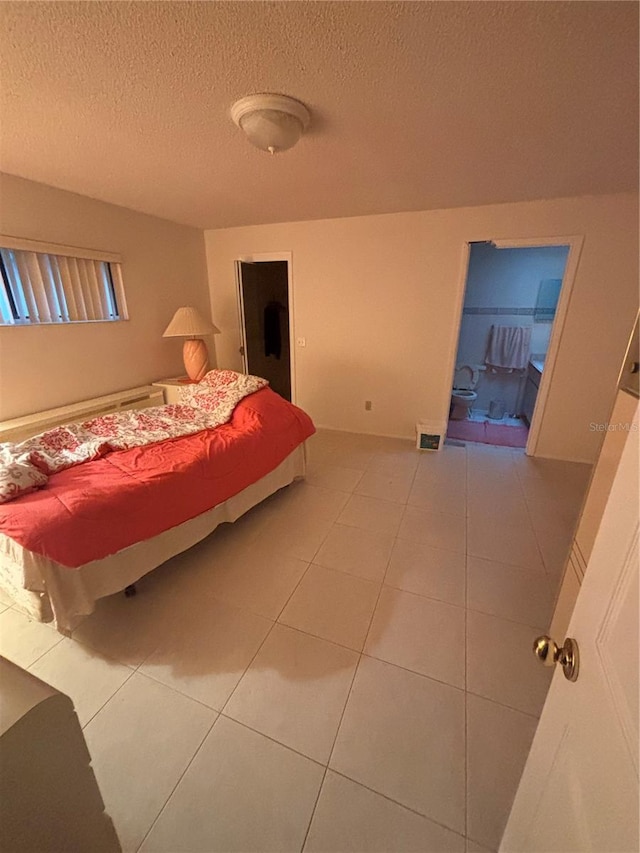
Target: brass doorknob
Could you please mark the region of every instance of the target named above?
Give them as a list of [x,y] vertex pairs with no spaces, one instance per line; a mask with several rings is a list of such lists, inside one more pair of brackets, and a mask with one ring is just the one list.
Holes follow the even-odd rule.
[[566,638],[562,647],[558,647],[555,641],[546,634],[535,638],[533,645],[533,652],[541,663],[546,666],[551,667],[557,663],[562,666],[565,677],[570,681],[574,682],[578,679],[579,667],[579,655],[577,642],[570,638]]

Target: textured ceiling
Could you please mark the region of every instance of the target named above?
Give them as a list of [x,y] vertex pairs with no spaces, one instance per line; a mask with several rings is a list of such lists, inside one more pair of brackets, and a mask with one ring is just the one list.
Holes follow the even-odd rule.
[[[502,202],[637,189],[638,180],[638,5],[634,2],[305,2],[0,2],[1,170],[173,220],[205,228]],[[312,112],[312,128],[293,150],[273,157],[252,147],[229,119],[230,104],[242,95],[265,91],[288,94],[303,101]]]

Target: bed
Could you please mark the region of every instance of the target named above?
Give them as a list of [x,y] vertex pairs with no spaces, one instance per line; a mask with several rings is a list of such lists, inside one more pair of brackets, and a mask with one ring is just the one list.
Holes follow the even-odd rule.
[[[53,621],[60,632],[69,634],[83,617],[91,613],[98,598],[124,590],[154,568],[203,539],[223,522],[232,522],[273,493],[305,475],[304,441],[315,432],[310,417],[265,386],[236,402],[227,422],[218,426],[138,446],[100,452],[97,457],[51,473],[45,486],[0,505],[0,589],[28,614],[39,621]],[[165,406],[145,410],[145,423],[153,422],[154,413],[171,414],[177,407]],[[187,405],[196,405],[193,393]]]

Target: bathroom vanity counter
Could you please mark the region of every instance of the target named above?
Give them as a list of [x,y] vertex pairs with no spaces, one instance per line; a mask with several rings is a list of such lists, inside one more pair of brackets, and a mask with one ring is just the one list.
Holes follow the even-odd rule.
[[[545,363],[543,358],[538,358],[532,357],[529,362],[529,367],[531,368],[539,374],[543,373],[544,367],[544,363]],[[531,373],[531,370],[528,372]]]

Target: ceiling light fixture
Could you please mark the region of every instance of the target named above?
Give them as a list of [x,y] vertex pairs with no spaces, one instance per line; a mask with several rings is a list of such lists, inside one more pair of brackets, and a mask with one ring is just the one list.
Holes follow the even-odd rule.
[[253,94],[236,101],[231,108],[231,116],[235,124],[241,128],[253,145],[272,154],[289,149],[294,146],[310,123],[310,114],[304,104],[290,97],[276,94]]

